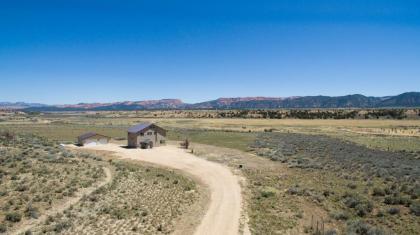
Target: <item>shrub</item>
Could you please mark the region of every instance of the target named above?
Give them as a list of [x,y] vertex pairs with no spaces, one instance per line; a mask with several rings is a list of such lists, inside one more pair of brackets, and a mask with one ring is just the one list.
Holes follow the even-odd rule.
[[276,195],[276,192],[277,190],[273,188],[269,187],[267,187],[263,188],[260,192],[261,196],[265,198],[272,197]]
[[412,202],[410,198],[398,195],[392,195],[394,196],[389,196],[385,197],[384,202],[385,204],[392,205],[404,205],[409,206]]
[[114,219],[115,218],[119,220],[126,218],[127,214],[125,210],[123,209],[118,208],[114,209],[111,213],[111,215]]
[[7,230],[7,226],[4,224],[0,224],[0,233],[5,233]]
[[356,189],[357,187],[357,185],[353,183],[349,183],[348,185],[347,183],[347,187],[351,189]]
[[15,189],[15,190],[20,192],[27,191],[29,189],[27,185],[18,185]]
[[355,220],[347,223],[346,234],[357,235],[383,235],[388,234],[383,229],[372,226],[360,220]]
[[362,217],[366,215],[372,211],[373,206],[371,202],[366,202],[358,204],[355,208],[357,212],[357,215]]
[[396,207],[393,207],[388,209],[388,213],[392,215],[395,215],[400,213],[400,209]]
[[420,216],[420,202],[415,202],[411,204],[410,207],[410,212],[415,215],[418,216]]
[[38,216],[39,212],[37,208],[35,208],[30,204],[28,204],[24,212],[25,216],[27,217],[34,218],[34,219],[38,218]]
[[412,199],[416,199],[420,197],[420,185],[414,185],[414,187],[410,190],[410,194]]
[[345,205],[350,208],[354,208],[356,211],[356,213],[357,215],[362,217],[366,215],[371,212],[373,208],[373,204],[368,200],[363,198],[356,194],[345,193],[343,196]]
[[357,205],[361,203],[361,198],[359,196],[352,194],[347,194],[347,193],[343,196],[344,198],[344,203],[347,207],[351,208],[355,208]]
[[383,188],[376,187],[372,189],[374,190],[373,191],[372,195],[375,196],[385,196],[385,190]]
[[381,210],[379,210],[376,215],[378,217],[383,217],[384,216],[384,212]]
[[0,233],[5,233],[7,230],[7,226],[4,224],[0,224]]
[[15,223],[20,222],[21,218],[21,214],[20,214],[17,212],[10,212],[6,214],[5,219],[8,221],[13,222]]
[[334,229],[329,229],[331,230],[327,230],[325,233],[325,235],[337,235],[337,231]]
[[59,233],[66,229],[70,227],[72,225],[67,221],[62,221],[60,222],[56,224],[55,223],[54,230],[55,232]]
[[4,190],[0,191],[0,197],[5,196],[9,193],[6,191],[2,191]]
[[331,215],[331,217],[335,219],[336,220],[344,220],[342,221],[348,220],[349,217],[347,213],[342,211],[338,211],[340,212],[336,212]]
[[292,195],[299,195],[299,196],[303,195],[303,191],[298,187],[292,187],[288,189],[287,192]]

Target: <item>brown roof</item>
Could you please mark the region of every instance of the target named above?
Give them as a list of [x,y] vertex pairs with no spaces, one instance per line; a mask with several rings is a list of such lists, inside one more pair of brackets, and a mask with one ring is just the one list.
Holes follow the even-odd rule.
[[146,122],[144,123],[143,123],[130,127],[128,130],[129,133],[136,133],[140,132],[153,125],[152,123]]
[[128,133],[132,134],[143,133],[148,130],[152,128],[154,129],[164,136],[166,136],[166,130],[152,123],[146,122],[147,123],[142,123],[131,127],[128,129]]
[[109,137],[104,135],[98,134],[94,132],[88,132],[83,134],[77,137],[79,138],[77,139],[82,140],[87,139],[97,135],[102,136],[107,138],[111,138]]

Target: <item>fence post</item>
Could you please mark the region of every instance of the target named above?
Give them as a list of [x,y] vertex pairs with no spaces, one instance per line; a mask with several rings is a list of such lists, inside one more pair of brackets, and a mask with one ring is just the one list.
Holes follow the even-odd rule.
[[311,217],[311,230],[314,230],[313,223],[313,214]]

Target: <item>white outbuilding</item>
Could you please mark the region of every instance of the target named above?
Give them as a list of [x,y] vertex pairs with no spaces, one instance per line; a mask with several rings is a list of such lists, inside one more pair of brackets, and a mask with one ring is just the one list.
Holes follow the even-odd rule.
[[104,144],[107,144],[111,138],[112,137],[110,137],[93,132],[89,132],[78,136],[78,145],[83,146],[92,146]]

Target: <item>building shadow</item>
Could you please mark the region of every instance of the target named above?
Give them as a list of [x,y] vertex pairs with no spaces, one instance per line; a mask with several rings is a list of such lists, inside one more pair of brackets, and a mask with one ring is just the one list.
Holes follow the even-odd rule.
[[127,145],[121,145],[118,147],[126,149],[136,149],[136,147],[131,147]]

